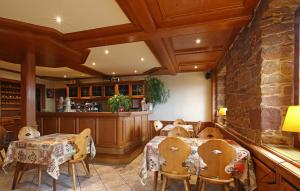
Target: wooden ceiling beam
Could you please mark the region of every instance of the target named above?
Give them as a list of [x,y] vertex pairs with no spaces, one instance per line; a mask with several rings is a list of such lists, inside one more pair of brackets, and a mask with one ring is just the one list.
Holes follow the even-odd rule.
[[134,22],[135,24],[139,25],[143,28],[145,32],[154,32],[156,29],[156,25],[146,4],[146,1],[142,0],[117,0],[117,2],[121,8],[130,20]]
[[158,60],[163,67],[169,70],[170,74],[174,75],[176,74],[176,70],[173,64],[174,63],[170,57],[170,56],[166,47],[166,46],[162,40],[148,40],[150,41],[145,41],[148,46],[152,52]]
[[[152,32],[139,31],[135,31],[125,32],[121,34],[109,34],[109,26],[107,29],[107,35],[103,35],[104,31],[98,34],[95,29],[79,32],[75,35],[81,40],[72,39],[68,38],[67,44],[72,47],[77,49],[88,48],[110,45],[143,41],[151,40],[183,35],[195,34],[205,32],[218,30],[222,30],[242,27],[248,24],[251,19],[252,15],[247,15],[231,18],[221,19],[193,24],[186,25],[180,26],[172,26],[168,27],[160,28]],[[92,32],[94,34],[92,38],[85,34]],[[72,32],[67,35],[72,36]]]

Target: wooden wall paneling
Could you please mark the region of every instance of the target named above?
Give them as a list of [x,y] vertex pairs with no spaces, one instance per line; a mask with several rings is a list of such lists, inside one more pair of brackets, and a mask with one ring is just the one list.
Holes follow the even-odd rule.
[[59,129],[59,118],[55,117],[43,117],[42,120],[41,125],[42,123],[42,135],[46,135],[56,133],[58,133]]
[[144,116],[141,116],[141,131],[142,141],[144,142],[148,142],[146,141],[150,140],[151,136],[150,133],[151,131],[148,119],[148,118],[147,114],[146,116],[142,115]]
[[76,118],[74,117],[62,117],[64,118],[60,118],[59,133],[74,134],[78,133],[76,131]]
[[281,181],[280,190],[283,191],[298,191],[300,190],[294,187],[284,179]]
[[122,143],[120,144],[124,145],[134,140],[135,136],[135,131],[134,122],[133,118],[127,117],[123,117],[121,118],[120,119],[122,124],[123,134]]
[[115,146],[117,145],[117,122],[116,118],[98,118],[98,126],[96,130],[96,135],[97,133],[98,137],[96,137],[96,146],[106,147]]
[[81,117],[77,118],[78,120],[78,129],[77,133],[79,133],[83,131],[84,129],[89,128],[91,129],[91,132],[93,140],[96,141],[96,118],[82,118]]
[[134,119],[134,134],[135,140],[136,138],[141,139],[142,135],[142,116],[135,116]]
[[256,158],[251,158],[253,159],[255,171],[257,183],[257,191],[267,191],[265,190],[271,191],[275,191],[276,189],[276,172],[273,171],[268,167]]

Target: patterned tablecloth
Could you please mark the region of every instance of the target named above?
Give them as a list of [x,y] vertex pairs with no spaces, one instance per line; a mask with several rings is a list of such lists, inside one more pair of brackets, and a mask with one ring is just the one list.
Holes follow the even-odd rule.
[[[42,136],[38,138],[24,140],[20,140],[11,142],[8,148],[6,157],[3,166],[4,171],[9,164],[15,161],[25,163],[44,165],[47,166],[47,173],[57,180],[60,174],[59,169],[59,165],[71,159],[76,152],[74,145],[76,134],[49,134],[51,135]],[[87,146],[88,152],[92,158],[95,156],[96,152],[95,146],[92,137]]]
[[[172,124],[169,124],[167,125],[161,129],[160,134],[162,136],[167,136],[169,131],[170,131],[174,128],[176,127]],[[193,126],[191,125],[178,125],[176,126],[180,126],[187,130],[190,134],[192,138],[193,132]]]
[[[242,147],[234,141],[228,140],[229,143],[235,148],[236,152],[236,156],[235,160],[230,163],[226,168],[225,171],[229,173],[233,172],[234,176],[242,182],[246,191],[252,191],[257,187],[256,183],[256,179],[254,171],[253,165],[249,151]],[[140,172],[140,177],[143,184],[144,184],[148,171],[159,171],[160,165],[164,163],[164,160],[159,156],[158,145],[167,137],[163,136],[155,136],[151,141],[147,143],[144,149],[141,169]],[[181,138],[184,142],[191,146],[192,152],[185,163],[189,168],[190,174],[198,174],[200,169],[205,167],[206,165],[198,154],[197,149],[202,144],[208,140],[196,138]]]

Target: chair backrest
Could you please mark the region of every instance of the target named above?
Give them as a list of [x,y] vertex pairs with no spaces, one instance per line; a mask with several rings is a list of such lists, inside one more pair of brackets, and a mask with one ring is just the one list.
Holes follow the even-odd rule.
[[180,126],[177,126],[175,127],[171,130],[168,132],[168,136],[182,137],[186,137],[187,138],[191,137],[190,133],[185,129],[184,128]]
[[187,174],[188,172],[188,168],[183,166],[184,163],[188,157],[191,153],[192,152],[191,147],[179,138],[175,137],[168,137],[160,143],[158,147],[159,149],[159,155],[162,156],[165,161],[161,168],[163,172],[174,174]]
[[203,159],[204,163],[206,163],[207,167],[203,169],[201,169],[200,174],[202,176],[210,178],[218,178],[224,180],[230,179],[233,175],[225,173],[225,168],[230,162],[234,160],[236,153],[233,147],[228,143],[224,140],[218,139],[211,139],[204,143],[198,147],[198,152],[199,156]]
[[19,132],[18,135],[18,139],[21,140],[27,139],[40,137],[40,132],[34,128],[33,127],[25,126],[26,127],[22,127]]
[[173,123],[174,126],[181,125],[185,125],[185,121],[182,119],[176,119]]
[[0,126],[0,149],[2,145],[3,147],[4,145],[5,139],[7,131],[4,127]]
[[157,120],[153,122],[155,123],[153,125],[156,132],[160,130],[161,128],[162,130],[163,125],[161,121]]
[[223,139],[223,136],[219,129],[212,127],[207,127],[201,131],[198,135],[199,138],[210,139]]
[[73,160],[81,160],[86,158],[87,152],[87,146],[89,139],[90,141],[91,133],[91,129],[89,128],[85,128],[81,133],[76,136],[75,143],[76,149],[77,151],[75,155],[73,156]]
[[197,137],[197,136],[201,130],[201,123],[202,125],[201,121],[199,121],[194,125],[193,126],[193,132],[195,137]]

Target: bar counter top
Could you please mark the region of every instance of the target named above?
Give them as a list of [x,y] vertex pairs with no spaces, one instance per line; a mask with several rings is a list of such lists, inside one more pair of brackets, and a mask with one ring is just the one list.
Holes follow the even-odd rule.
[[83,117],[88,116],[92,116],[96,117],[101,116],[120,116],[124,117],[133,116],[143,115],[147,115],[150,113],[147,111],[130,111],[126,112],[37,112],[37,116],[78,116]]

